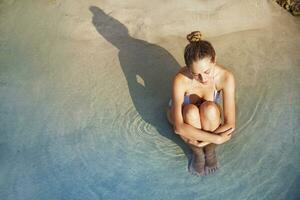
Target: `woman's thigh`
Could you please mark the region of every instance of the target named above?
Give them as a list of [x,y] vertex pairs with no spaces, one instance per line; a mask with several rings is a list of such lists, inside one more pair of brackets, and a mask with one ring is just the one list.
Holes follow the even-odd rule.
[[[185,104],[187,105],[183,105],[182,110],[182,115],[184,123],[190,124],[191,125],[197,128],[201,128],[200,116],[199,109],[196,105],[192,104]],[[173,121],[173,116],[172,109],[169,107],[167,110],[167,116],[169,123],[173,125],[174,119]],[[185,142],[189,142],[190,140],[187,138],[181,135],[180,136]]]
[[[214,130],[220,125],[221,121],[221,112],[219,106],[217,105],[213,102],[209,101],[204,101],[198,108],[196,105],[192,104],[183,105],[182,109],[182,113],[183,121],[188,124],[195,127],[196,128],[202,129],[208,131],[214,131],[211,129],[215,129]],[[167,112],[167,118],[170,124],[173,125],[174,121],[173,119],[173,115],[171,107],[168,107]],[[183,140],[187,142],[189,140],[188,139],[180,135],[180,136]]]
[[188,104],[183,106],[183,110],[182,112],[183,120],[184,122],[193,126],[197,128],[201,129],[200,111],[198,107],[196,105],[192,104]]
[[[182,115],[184,122],[192,121],[190,119],[194,121],[198,119],[199,118],[200,124],[196,123],[197,126],[203,127],[207,122],[211,122],[215,123],[216,121],[219,125],[221,122],[221,110],[220,106],[215,103],[211,101],[205,101],[198,107],[198,111],[195,109],[196,105],[192,104],[183,105],[182,110]],[[166,111],[167,118],[169,123],[172,125],[174,123],[172,110],[169,106]],[[199,116],[198,115],[199,112]]]
[[208,131],[213,131],[220,126],[221,122],[221,110],[220,108],[215,102],[211,101],[205,101],[199,106],[201,123],[202,129]]

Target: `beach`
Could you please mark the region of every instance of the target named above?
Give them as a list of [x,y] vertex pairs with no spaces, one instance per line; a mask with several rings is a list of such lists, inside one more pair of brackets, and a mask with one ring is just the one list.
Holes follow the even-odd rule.
[[[300,59],[299,55],[300,33],[300,18],[292,15],[272,0],[215,0],[211,1],[201,0],[182,1],[172,0],[161,1],[71,0],[24,1],[2,0],[0,5],[0,195],[2,200],[30,199],[185,199],[299,199],[300,173],[299,141],[300,117]],[[217,62],[233,73],[236,81],[236,131],[231,140],[217,147],[220,169],[212,175],[200,177],[191,175],[187,169],[190,151],[184,142],[175,134],[166,117],[166,110],[171,94],[172,78],[184,64],[183,52],[187,44],[186,35],[195,30],[201,31],[204,39],[210,41],[216,50]]]

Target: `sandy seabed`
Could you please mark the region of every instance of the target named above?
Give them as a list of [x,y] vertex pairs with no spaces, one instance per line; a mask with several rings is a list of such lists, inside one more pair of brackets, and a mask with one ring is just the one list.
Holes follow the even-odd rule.
[[[149,1],[129,0],[125,1],[97,0],[26,0],[22,1],[0,0],[0,195],[2,200],[69,199],[220,199],[240,200],[245,199],[299,199],[300,175],[299,139],[300,119],[300,59],[299,55],[300,33],[300,18],[294,17],[271,0],[192,0],[188,1],[168,0],[163,1],[155,0]],[[228,142],[218,147],[217,151],[221,168],[215,174],[205,177],[194,177],[187,172],[189,151],[185,144],[174,134],[165,117],[165,111],[171,92],[171,78],[183,64],[183,50],[187,42],[184,35],[195,30],[200,30],[216,49],[217,62],[233,72],[236,78],[237,128],[235,136]]]

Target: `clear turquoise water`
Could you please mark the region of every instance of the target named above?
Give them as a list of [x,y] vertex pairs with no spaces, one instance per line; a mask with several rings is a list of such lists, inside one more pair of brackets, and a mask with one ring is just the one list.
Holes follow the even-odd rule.
[[[1,1],[0,86],[0,199],[164,199],[299,199],[299,110],[299,69],[300,61],[297,53],[300,37],[296,30],[299,26],[299,20],[287,19],[294,27],[285,32],[286,26],[273,23],[263,29],[239,31],[210,38],[217,51],[218,60],[235,73],[237,85],[237,129],[235,137],[227,143],[218,147],[217,151],[221,168],[215,174],[205,177],[195,177],[186,172],[190,151],[180,139],[174,134],[165,117],[165,109],[169,100],[172,75],[180,68],[181,50],[175,50],[173,54],[168,49],[178,48],[185,45],[185,38],[164,38],[169,42],[153,43],[129,35],[127,26],[135,22],[122,23],[109,12],[109,7],[105,13],[98,4],[81,3],[85,5],[77,9],[78,3],[53,1],[45,3]],[[162,30],[147,30],[153,32]]]

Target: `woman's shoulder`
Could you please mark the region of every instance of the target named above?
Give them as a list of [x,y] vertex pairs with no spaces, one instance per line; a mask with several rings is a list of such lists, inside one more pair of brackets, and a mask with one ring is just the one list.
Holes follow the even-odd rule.
[[177,80],[182,81],[187,81],[189,79],[187,71],[187,67],[185,66],[183,67],[181,67],[176,74],[174,78]]
[[190,80],[190,79],[187,72],[187,67],[181,67],[175,75],[173,79],[173,85],[177,87],[180,85],[180,87],[186,88],[186,87],[188,84]]
[[229,67],[225,67],[225,66],[220,64],[216,64],[216,67],[220,73],[224,76],[226,76],[230,74],[232,74],[232,72],[227,68]]
[[216,64],[216,74],[215,76],[218,84],[220,88],[222,88],[226,85],[228,81],[234,80],[234,76],[232,72],[222,65],[218,64]]

